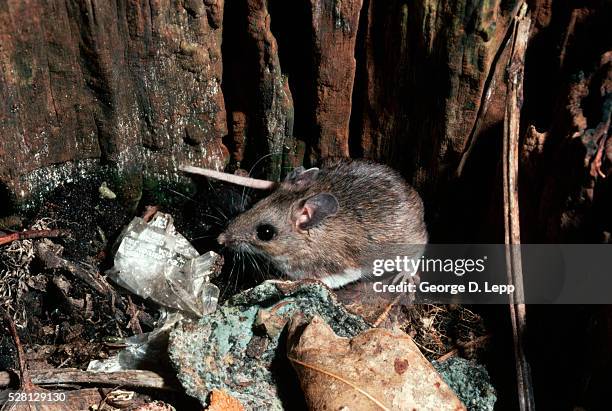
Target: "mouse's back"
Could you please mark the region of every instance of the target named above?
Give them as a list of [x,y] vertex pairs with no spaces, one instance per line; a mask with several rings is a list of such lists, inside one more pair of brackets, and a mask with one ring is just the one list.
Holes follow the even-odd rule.
[[371,237],[380,242],[403,242],[424,245],[427,241],[427,232],[424,220],[424,207],[419,195],[396,171],[384,165],[362,160],[340,160],[325,167],[319,172],[316,182],[305,195],[330,191],[339,201],[339,212],[328,223],[348,224],[347,229],[352,230],[363,231],[365,238]]

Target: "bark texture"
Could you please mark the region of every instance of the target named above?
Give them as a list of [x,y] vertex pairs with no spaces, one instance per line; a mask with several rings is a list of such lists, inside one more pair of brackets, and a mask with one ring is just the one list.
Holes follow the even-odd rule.
[[[316,165],[323,157],[364,157],[388,163],[399,170],[425,197],[433,241],[497,241],[502,234],[494,228],[501,215],[499,166],[511,22],[521,3],[517,0],[418,0],[225,0],[74,0],[70,1],[12,0],[0,4],[0,134],[0,197],[28,196],[35,185],[46,184],[47,170],[87,159],[139,175],[143,170],[174,174],[180,161],[216,167],[245,168],[260,177],[278,178],[299,164]],[[530,0],[527,4],[533,19],[525,66],[525,97],[521,120],[521,211],[527,240],[564,241],[587,239],[610,240],[610,219],[603,211],[610,203],[610,184],[602,176],[609,172],[610,43],[607,25],[611,18],[610,3],[603,0],[575,3]]]
[[177,2],[168,0],[58,1],[16,0],[0,2],[0,136],[0,180],[17,193],[27,193],[35,182],[27,176],[32,171],[49,165],[86,159],[97,159],[129,168],[168,169],[181,160],[217,166],[224,156],[221,138],[227,133],[223,95],[221,91],[222,65],[220,44],[223,16],[223,0]]

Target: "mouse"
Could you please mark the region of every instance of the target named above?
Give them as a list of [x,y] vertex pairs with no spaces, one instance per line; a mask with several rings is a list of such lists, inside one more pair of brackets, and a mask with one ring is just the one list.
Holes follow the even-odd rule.
[[236,216],[218,237],[219,244],[237,252],[257,254],[267,259],[290,280],[317,279],[334,289],[371,277],[373,260],[406,256],[417,259],[421,256],[428,239],[423,202],[417,191],[404,180],[398,172],[388,166],[366,160],[336,159],[327,161],[321,168],[296,168],[280,183],[255,179],[187,166],[181,170],[205,175],[246,186],[271,190],[270,194],[259,201],[251,208]]

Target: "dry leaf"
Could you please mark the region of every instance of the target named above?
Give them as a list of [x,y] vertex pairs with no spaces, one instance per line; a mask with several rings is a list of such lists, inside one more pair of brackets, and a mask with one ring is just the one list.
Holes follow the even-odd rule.
[[350,339],[337,336],[321,317],[315,316],[308,324],[302,315],[295,315],[289,324],[288,355],[297,373],[310,410],[328,410],[349,409],[353,411],[378,410],[465,410],[466,408],[443,380],[406,333],[381,329],[370,329]]

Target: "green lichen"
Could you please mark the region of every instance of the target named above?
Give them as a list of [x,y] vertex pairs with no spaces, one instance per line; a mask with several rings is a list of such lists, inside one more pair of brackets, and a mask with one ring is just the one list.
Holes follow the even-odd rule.
[[[360,317],[350,314],[336,301],[327,288],[319,284],[304,284],[289,292],[283,292],[272,281],[264,283],[233,297],[210,316],[202,318],[198,324],[185,323],[172,332],[169,352],[173,363],[179,371],[178,376],[186,391],[205,404],[210,390],[214,388],[223,389],[238,399],[249,409],[260,409],[279,410],[284,409],[281,399],[283,391],[279,389],[279,381],[287,382],[293,375],[283,353],[283,334],[279,332],[266,333],[257,319],[260,310],[282,321],[287,321],[296,313],[301,312],[307,317],[321,315],[338,335],[350,337],[370,328]],[[266,340],[263,350],[254,355],[249,349],[250,343]],[[296,380],[293,388],[298,389]]]
[[351,26],[349,22],[343,14],[341,8],[342,4],[342,0],[336,0],[333,4],[332,15],[334,23],[335,30],[342,30],[343,33],[347,34],[351,34]]
[[454,390],[457,395],[470,411],[489,411],[493,410],[497,398],[495,390],[491,384],[489,375],[484,367],[469,361],[462,358],[452,358],[442,363],[433,362],[434,366],[448,385]]

